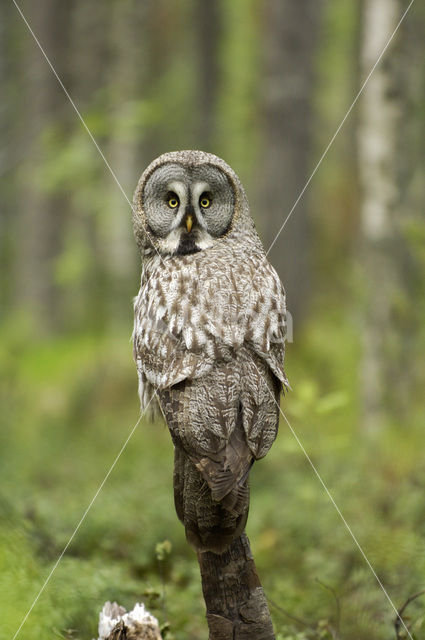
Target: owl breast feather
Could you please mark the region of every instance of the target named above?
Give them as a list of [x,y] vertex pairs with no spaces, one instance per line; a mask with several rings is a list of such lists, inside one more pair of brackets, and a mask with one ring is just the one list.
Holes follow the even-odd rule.
[[276,273],[263,255],[242,253],[230,264],[229,256],[209,255],[207,251],[190,256],[170,257],[151,270],[147,269],[142,277],[142,286],[135,302],[134,350],[137,364],[149,383],[161,389],[178,383],[186,378],[196,378],[207,374],[218,360],[232,359],[235,353],[243,344],[247,344],[266,361],[274,374],[282,383],[287,384],[283,366],[285,327],[285,299],[282,286]]

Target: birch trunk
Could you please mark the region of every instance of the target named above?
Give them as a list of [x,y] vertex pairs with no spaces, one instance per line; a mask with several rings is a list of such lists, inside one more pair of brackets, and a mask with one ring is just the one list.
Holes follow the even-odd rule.
[[[133,191],[147,159],[138,155],[138,144],[144,135],[143,124],[135,125],[135,110],[147,89],[147,64],[145,55],[144,38],[148,30],[147,17],[150,2],[139,4],[133,0],[125,0],[112,3],[110,46],[112,54],[109,78],[109,84],[112,96],[112,127],[108,151],[108,156],[112,167],[128,199],[132,202]],[[123,301],[130,297],[136,283],[132,277],[137,261],[131,224],[131,207],[116,183],[111,179],[108,186],[109,198],[101,232],[105,237],[104,267],[109,277],[110,287],[108,317],[111,323],[119,325],[127,308]]]
[[[364,411],[363,424],[366,432],[374,432],[380,429],[384,419],[385,407],[397,381],[389,379],[389,363],[391,359],[392,342],[397,340],[392,324],[393,309],[400,283],[395,218],[398,201],[397,156],[397,138],[401,112],[395,69],[396,53],[393,46],[376,68],[361,96],[359,107],[358,149],[359,175],[361,191],[361,210],[362,262],[365,273],[365,305],[364,324],[362,328],[363,344],[362,386]],[[401,14],[398,0],[364,0],[362,21],[361,64],[362,78],[366,76],[375,63],[393,31]]]

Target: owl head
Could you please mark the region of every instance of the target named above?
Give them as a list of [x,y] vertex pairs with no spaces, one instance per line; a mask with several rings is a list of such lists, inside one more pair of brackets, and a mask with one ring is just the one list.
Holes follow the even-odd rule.
[[148,253],[153,249],[162,255],[180,255],[191,254],[205,250],[222,241],[236,236],[244,229],[253,229],[253,223],[250,217],[247,199],[239,179],[231,168],[217,156],[200,151],[178,151],[164,154],[152,162],[141,176],[134,196],[133,209],[133,221],[136,240],[143,252]]

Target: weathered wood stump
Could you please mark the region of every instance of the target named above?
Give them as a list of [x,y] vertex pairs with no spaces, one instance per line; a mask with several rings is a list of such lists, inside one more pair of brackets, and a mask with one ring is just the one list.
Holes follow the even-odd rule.
[[209,640],[275,640],[270,614],[263,589],[258,576],[247,536],[244,532],[240,537],[234,540],[229,549],[220,555],[210,552],[198,552],[198,559],[201,573],[203,593],[207,611],[206,615],[210,633]]
[[98,640],[162,640],[157,619],[146,610],[143,603],[137,603],[131,612],[127,612],[125,608],[116,603],[106,602],[99,616]]

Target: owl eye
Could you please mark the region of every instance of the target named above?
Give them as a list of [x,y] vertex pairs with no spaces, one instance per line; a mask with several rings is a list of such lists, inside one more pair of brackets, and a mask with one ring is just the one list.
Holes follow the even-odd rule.
[[212,198],[211,198],[210,194],[203,193],[200,197],[199,203],[201,207],[205,209],[206,208],[210,207],[212,202]]
[[179,199],[177,195],[173,193],[172,193],[167,196],[167,203],[169,207],[174,209],[175,208],[179,206]]

